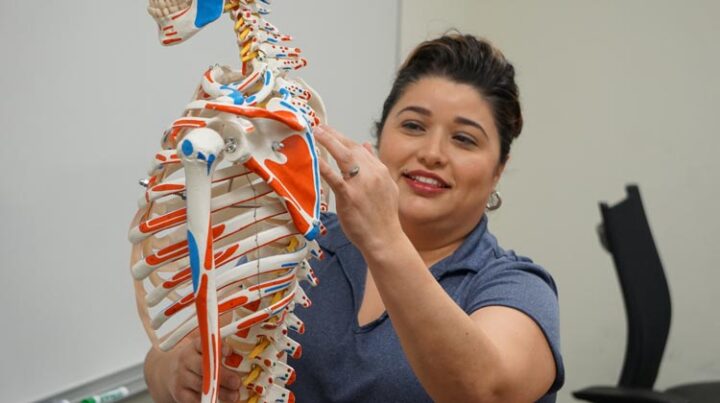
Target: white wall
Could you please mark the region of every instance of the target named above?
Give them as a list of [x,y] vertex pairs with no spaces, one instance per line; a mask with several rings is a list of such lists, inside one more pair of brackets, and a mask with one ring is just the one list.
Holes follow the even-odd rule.
[[408,0],[401,3],[401,52],[403,56],[418,42],[453,27],[490,38],[516,66],[527,125],[514,148],[511,161],[499,189],[505,200],[502,208],[491,216],[491,227],[505,246],[534,258],[553,273],[560,289],[563,349],[568,379],[558,401],[573,401],[569,392],[590,384],[614,384],[618,378],[625,346],[625,317],[612,261],[598,244],[594,226],[599,222],[598,200],[614,202],[624,197],[624,184],[638,182],[670,285],[675,309],[669,341],[657,384],[660,389],[680,382],[720,378],[720,306],[718,251],[720,224],[716,210],[720,197],[719,182],[720,121],[717,117],[720,100],[719,3],[711,0],[684,2],[665,0],[604,1],[576,0],[522,1],[517,0]]
[[[149,345],[136,312],[129,266],[130,247],[126,232],[142,191],[136,181],[143,176],[159,146],[162,131],[182,112],[207,66],[214,63],[240,64],[230,21],[224,17],[181,46],[163,49],[157,40],[155,22],[146,14],[146,1],[51,0],[42,2],[0,1],[0,89],[1,144],[0,155],[0,255],[3,264],[0,270],[0,402],[18,402],[42,398],[141,362]],[[271,19],[281,30],[295,36],[294,44],[301,48],[311,64],[298,74],[317,89],[327,103],[330,123],[359,140],[366,140],[388,89],[397,56],[397,1],[338,2],[333,0],[274,1]]]

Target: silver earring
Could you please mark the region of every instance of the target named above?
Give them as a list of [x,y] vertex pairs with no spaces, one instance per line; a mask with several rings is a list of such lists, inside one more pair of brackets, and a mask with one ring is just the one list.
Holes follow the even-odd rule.
[[486,205],[486,209],[490,211],[492,211],[496,210],[500,208],[502,204],[502,200],[500,194],[497,190],[493,190],[493,191],[489,197]]

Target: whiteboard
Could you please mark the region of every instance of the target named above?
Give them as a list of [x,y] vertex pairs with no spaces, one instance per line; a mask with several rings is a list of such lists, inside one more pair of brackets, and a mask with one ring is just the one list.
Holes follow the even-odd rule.
[[[156,38],[156,27],[141,1],[53,0],[41,2],[0,1],[0,51],[3,56],[0,105],[1,138],[0,173],[0,251],[2,259],[0,303],[0,401],[28,401],[48,396],[141,362],[149,344],[136,313],[131,278],[128,267],[130,247],[126,232],[142,190],[136,183],[144,175],[165,128],[180,114],[207,66],[216,63],[238,65],[236,47],[229,19],[224,17],[182,45],[163,49]],[[294,35],[294,45],[302,48],[310,66],[298,73],[324,97],[330,123],[357,140],[368,140],[397,65],[399,1],[277,0],[269,19],[283,32]]]

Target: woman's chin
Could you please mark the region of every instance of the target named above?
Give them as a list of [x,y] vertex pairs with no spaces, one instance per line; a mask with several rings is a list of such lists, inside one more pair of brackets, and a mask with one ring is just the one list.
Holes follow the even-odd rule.
[[439,206],[421,202],[404,203],[400,202],[399,213],[401,222],[418,226],[426,225],[443,218],[444,214],[439,210]]

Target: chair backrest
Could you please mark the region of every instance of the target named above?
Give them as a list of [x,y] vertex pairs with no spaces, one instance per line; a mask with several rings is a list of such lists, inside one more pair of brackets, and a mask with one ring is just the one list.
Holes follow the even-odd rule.
[[604,203],[599,204],[603,220],[604,244],[612,255],[622,290],[628,323],[628,335],[624,363],[618,386],[624,387],[653,388],[665,347],[671,319],[671,304],[669,291],[662,265],[652,236],[642,203],[638,187],[634,185],[628,185],[626,199],[611,207]]

